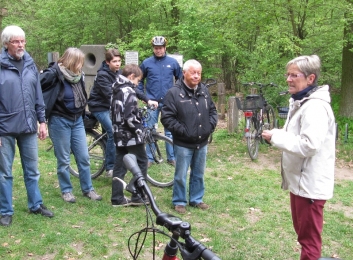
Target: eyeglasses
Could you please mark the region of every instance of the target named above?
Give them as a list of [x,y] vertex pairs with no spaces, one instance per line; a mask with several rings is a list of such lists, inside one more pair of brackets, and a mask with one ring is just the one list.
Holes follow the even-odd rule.
[[11,44],[18,45],[21,43],[22,44],[26,44],[26,40],[12,40],[14,41],[9,41]]
[[297,73],[299,74],[284,74],[284,78],[287,79],[288,79],[289,76],[290,78],[291,79],[295,79],[302,76],[306,76],[302,73]]

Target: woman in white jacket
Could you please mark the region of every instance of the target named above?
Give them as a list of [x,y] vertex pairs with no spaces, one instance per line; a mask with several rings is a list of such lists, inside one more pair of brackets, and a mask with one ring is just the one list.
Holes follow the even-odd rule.
[[282,165],[281,169],[282,179],[282,189],[290,191],[290,199],[291,211],[294,228],[298,236],[298,241],[302,247],[300,260],[316,260],[321,257],[321,248],[322,242],[321,235],[323,227],[323,210],[325,201],[333,197],[335,152],[335,119],[330,104],[331,99],[328,85],[317,86],[317,82],[320,72],[320,60],[317,55],[298,57],[288,62],[286,66],[287,73],[285,75],[291,96],[290,100],[288,117],[283,129],[275,129],[263,132],[262,136],[274,146],[282,150]]

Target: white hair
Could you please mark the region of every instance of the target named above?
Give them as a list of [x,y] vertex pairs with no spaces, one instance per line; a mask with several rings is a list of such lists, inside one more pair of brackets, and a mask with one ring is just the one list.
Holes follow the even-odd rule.
[[25,33],[19,26],[13,25],[11,25],[4,28],[1,35],[1,39],[2,45],[6,48],[10,40],[14,37],[21,37],[25,38]]
[[186,61],[183,66],[183,71],[185,71],[189,70],[190,67],[201,68],[202,70],[202,66],[198,61],[194,59],[189,59],[191,60]]
[[287,70],[290,65],[296,65],[301,72],[306,76],[309,76],[310,74],[314,74],[315,76],[314,84],[317,84],[318,79],[320,75],[320,69],[321,65],[320,58],[316,55],[312,55],[308,56],[300,56],[293,59],[287,63],[286,68]]

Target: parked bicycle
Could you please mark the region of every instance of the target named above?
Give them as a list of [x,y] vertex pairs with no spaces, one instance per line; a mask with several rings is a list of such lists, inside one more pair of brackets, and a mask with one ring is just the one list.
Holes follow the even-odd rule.
[[[150,147],[155,164],[149,168],[149,172],[147,179],[150,183],[158,187],[168,187],[173,185],[174,170],[173,166],[167,163],[165,148],[166,143],[173,144],[171,139],[163,135],[157,131],[156,126],[150,128],[146,125],[149,118],[149,114],[146,107],[138,109],[142,115],[146,144],[146,146]],[[105,132],[101,132],[98,120],[91,114],[88,112],[84,121],[86,132],[86,137],[90,158],[91,174],[91,178],[94,179],[101,175],[105,169],[105,150],[107,138],[107,134]],[[69,171],[72,175],[79,177],[78,170],[76,164],[71,163]],[[75,162],[73,154],[70,162]]]
[[261,135],[262,131],[266,129],[267,130],[274,129],[276,120],[275,113],[273,107],[268,103],[263,94],[263,88],[269,86],[277,87],[277,85],[273,83],[266,84],[251,82],[249,83],[243,83],[243,86],[247,87],[251,86],[257,87],[259,91],[259,94],[251,94],[246,96],[245,99],[241,100],[238,97],[236,100],[238,109],[243,110],[245,118],[246,125],[244,130],[247,141],[247,146],[249,155],[252,160],[254,160],[258,158],[259,142],[263,143],[264,141]]
[[[112,180],[122,182],[126,190],[132,193],[137,194],[142,198],[148,198],[152,210],[156,217],[156,224],[165,227],[172,235],[167,234],[163,231],[155,227],[153,219],[150,226],[149,221],[152,217],[146,203],[145,203],[147,215],[147,226],[143,229],[130,236],[128,243],[129,247],[129,251],[133,259],[137,259],[143,247],[148,232],[152,232],[154,244],[153,245],[153,259],[155,259],[156,251],[155,237],[156,233],[165,235],[170,238],[170,242],[166,246],[162,260],[178,260],[177,254],[179,250],[182,258],[182,259],[187,260],[206,259],[204,260],[221,260],[218,256],[204,245],[191,236],[191,227],[190,223],[182,221],[180,218],[175,216],[161,211],[158,207],[151,191],[145,180],[141,171],[137,163],[135,155],[131,154],[126,154],[123,159],[126,167],[132,174],[133,176],[128,185],[122,180],[116,177]],[[134,244],[136,249],[130,250],[131,240],[134,235],[137,235],[137,240]],[[139,239],[142,238],[142,242],[139,246]],[[179,241],[179,239],[185,241],[183,242]]]

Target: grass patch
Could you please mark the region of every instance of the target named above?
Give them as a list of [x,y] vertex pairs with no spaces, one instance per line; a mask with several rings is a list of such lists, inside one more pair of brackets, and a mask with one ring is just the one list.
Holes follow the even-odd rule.
[[[207,212],[188,207],[188,213],[182,216],[183,220],[191,223],[193,236],[217,253],[221,259],[299,259],[299,251],[291,220],[289,206],[289,194],[280,189],[279,154],[272,148],[261,144],[259,159],[254,162],[249,159],[245,143],[241,133],[229,135],[225,130],[217,130],[213,136],[213,141],[210,146],[205,177],[206,187],[205,202],[212,206]],[[93,180],[94,187],[103,197],[102,202],[93,202],[82,196],[77,178],[71,177],[77,202],[73,204],[65,203],[61,198],[56,173],[56,160],[52,151],[46,152],[50,141],[39,141],[40,149],[40,166],[41,176],[40,185],[43,198],[47,207],[54,211],[56,217],[49,219],[28,213],[26,195],[19,158],[16,157],[13,169],[14,179],[13,193],[15,213],[11,227],[0,227],[0,257],[7,259],[131,259],[128,248],[128,237],[146,226],[146,215],[144,207],[113,208],[110,203],[111,189],[111,179],[101,177]],[[336,182],[334,198],[325,205],[325,222],[323,236],[323,256],[337,255],[343,259],[350,259],[353,253],[352,201],[350,195],[353,188],[353,182],[340,180]],[[161,210],[174,214],[171,203],[172,189],[168,188],[163,189],[150,186]],[[152,259],[152,236],[150,233],[141,254],[141,259]],[[159,256],[163,253],[164,246],[169,239],[159,234],[156,239],[160,245],[156,249]]]

